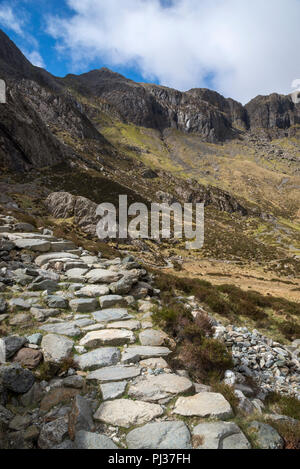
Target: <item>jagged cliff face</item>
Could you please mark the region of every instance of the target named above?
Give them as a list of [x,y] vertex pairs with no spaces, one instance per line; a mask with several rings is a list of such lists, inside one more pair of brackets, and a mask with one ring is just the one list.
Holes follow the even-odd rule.
[[286,129],[299,123],[300,117],[300,105],[294,104],[290,96],[282,96],[275,94],[265,97],[257,97],[245,106],[230,98],[226,99],[216,92],[206,89],[193,89],[184,93],[165,87],[147,84],[138,84],[106,69],[100,69],[79,76],[69,75],[60,82],[89,98],[96,97],[102,99],[125,122],[162,131],[168,128],[174,128],[184,132],[198,134],[205,140],[209,142],[220,142],[230,138],[237,137],[240,131],[253,130],[257,128],[270,129]]
[[161,86],[135,83],[107,69],[96,70],[79,76],[69,75],[62,79],[54,77],[45,70],[32,66],[8,37],[0,31],[0,74],[8,83],[8,104],[1,114],[0,128],[2,145],[0,156],[3,163],[15,169],[23,169],[32,166],[52,165],[65,160],[70,152],[64,145],[65,141],[56,137],[66,132],[76,139],[92,139],[109,149],[109,144],[96,127],[93,121],[93,100],[97,100],[103,111],[123,122],[157,130],[162,133],[167,129],[175,129],[185,133],[198,135],[205,141],[215,143],[235,138],[242,132],[258,129],[287,129],[300,123],[300,105],[295,105],[290,96],[281,96],[274,94],[268,97],[257,97],[244,107],[239,103],[231,99],[226,99],[218,93],[205,89],[193,89],[184,93]]
[[294,125],[300,124],[300,104],[295,104],[292,100],[291,96],[282,96],[275,93],[268,96],[258,96],[246,105],[246,110],[248,114],[250,126],[251,128],[280,129],[288,129]]
[[[25,213],[29,205],[31,215],[57,218],[74,219],[69,228],[71,232],[79,225],[88,237],[92,232],[95,203],[108,202],[118,204],[118,194],[127,194],[129,203],[173,202],[190,203],[204,202],[206,209],[205,246],[200,256],[210,258],[265,262],[293,257],[300,254],[300,133],[298,128],[300,112],[300,105],[295,105],[290,97],[275,95],[256,98],[245,106],[208,89],[193,89],[183,92],[152,84],[136,83],[107,69],[96,70],[78,76],[74,75],[58,78],[30,63],[4,33],[0,32],[0,77],[7,81],[7,104],[0,106],[0,211],[4,202],[6,208],[12,208],[16,202]],[[71,200],[81,201],[77,210],[63,217],[65,201],[55,197],[51,206],[45,205],[46,196],[59,192],[67,193]],[[156,249],[159,259],[165,248],[167,257],[173,243],[164,246],[148,244],[136,248],[146,252]]]

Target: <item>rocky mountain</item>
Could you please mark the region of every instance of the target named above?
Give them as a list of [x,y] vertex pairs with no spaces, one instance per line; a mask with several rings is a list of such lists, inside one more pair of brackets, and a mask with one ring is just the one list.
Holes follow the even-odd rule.
[[[208,89],[194,89],[183,92],[152,84],[136,83],[107,69],[59,78],[31,64],[8,37],[0,30],[0,75],[7,83],[7,104],[0,104],[0,449],[142,449],[146,448],[203,449],[299,449],[300,445],[300,321],[300,105],[295,105],[290,96],[259,96],[245,106]],[[119,195],[128,195],[128,203],[205,203],[205,243],[201,250],[187,251],[183,239],[133,239],[100,241],[96,235],[97,205],[105,201],[118,205]]]

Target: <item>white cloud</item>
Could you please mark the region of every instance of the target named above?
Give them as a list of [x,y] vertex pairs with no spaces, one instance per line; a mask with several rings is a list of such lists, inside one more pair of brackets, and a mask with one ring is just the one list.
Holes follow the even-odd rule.
[[45,68],[45,64],[43,59],[39,52],[35,50],[31,52],[24,52],[24,54],[31,63],[36,66],[39,67]]
[[48,32],[57,39],[59,51],[65,50],[79,67],[96,59],[106,62],[112,67],[120,65],[133,65],[138,67],[143,77],[148,80],[157,79],[161,84],[183,90],[195,87],[206,86],[206,76],[213,74],[212,86],[222,93],[244,102],[259,94],[268,94],[272,92],[289,93],[292,81],[300,77],[299,55],[300,45],[299,23],[300,15],[300,0],[173,0],[164,5],[158,0],[66,0],[74,13],[70,18],[49,17]]
[[17,18],[12,9],[8,4],[2,4],[4,5],[0,5],[0,25],[9,29],[13,31],[18,34],[22,35],[23,34],[22,29],[23,25],[23,21],[18,18]]

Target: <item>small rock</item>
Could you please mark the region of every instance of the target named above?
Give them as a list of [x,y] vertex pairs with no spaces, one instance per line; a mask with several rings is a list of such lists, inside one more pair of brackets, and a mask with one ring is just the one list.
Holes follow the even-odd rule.
[[54,446],[60,444],[64,438],[68,436],[68,425],[64,418],[60,418],[48,423],[46,423],[42,426],[38,441],[39,448],[44,449],[50,449]]
[[283,449],[284,445],[284,441],[279,434],[274,428],[269,425],[259,422],[253,421],[249,427],[249,429],[253,431],[257,443],[260,449]]
[[28,370],[24,369],[18,364],[12,364],[8,366],[4,365],[0,367],[0,376],[2,383],[5,388],[18,394],[23,394],[29,391],[29,389],[33,386],[35,379],[33,374]]
[[75,440],[75,434],[81,430],[90,431],[94,431],[95,428],[93,420],[92,411],[89,401],[83,397],[77,394],[74,399],[71,412],[69,416],[69,433],[71,440]]
[[30,369],[35,369],[43,359],[43,354],[38,350],[33,350],[29,348],[21,348],[15,356],[13,360],[13,361],[21,364],[21,365]]

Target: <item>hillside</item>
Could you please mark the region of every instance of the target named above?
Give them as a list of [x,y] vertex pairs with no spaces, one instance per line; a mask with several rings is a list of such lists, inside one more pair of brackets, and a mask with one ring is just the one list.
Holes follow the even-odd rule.
[[[295,105],[290,95],[258,96],[245,106],[208,89],[194,89],[184,92],[152,84],[136,83],[106,68],[60,78],[32,65],[12,41],[0,30],[0,76],[7,84],[7,104],[0,104],[0,449],[156,449],[160,448],[201,449],[300,449],[300,362],[300,104]],[[104,202],[118,203],[119,195],[128,195],[128,202],[205,203],[205,247],[188,252],[182,239],[100,241],[96,234],[97,205]]]

